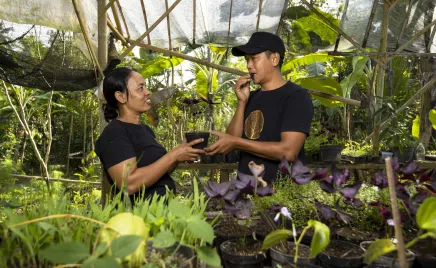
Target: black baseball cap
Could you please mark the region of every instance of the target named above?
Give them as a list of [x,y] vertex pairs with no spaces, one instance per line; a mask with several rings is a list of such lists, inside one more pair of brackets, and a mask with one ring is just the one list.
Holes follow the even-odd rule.
[[268,50],[272,52],[276,52],[280,54],[281,59],[284,59],[285,47],[283,42],[281,38],[274,34],[267,32],[254,32],[250,38],[247,44],[238,46],[232,48],[232,54],[235,56],[244,56],[247,54],[257,54]]

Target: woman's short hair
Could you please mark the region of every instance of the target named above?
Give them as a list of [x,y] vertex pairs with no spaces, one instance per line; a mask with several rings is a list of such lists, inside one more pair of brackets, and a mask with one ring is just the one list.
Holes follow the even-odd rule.
[[128,93],[127,86],[128,80],[134,71],[134,70],[126,67],[122,67],[113,70],[104,78],[103,83],[103,93],[107,103],[103,105],[104,115],[106,121],[108,122],[113,119],[115,119],[118,115],[118,102],[115,96],[115,92],[119,91],[122,92],[126,92],[128,97]]

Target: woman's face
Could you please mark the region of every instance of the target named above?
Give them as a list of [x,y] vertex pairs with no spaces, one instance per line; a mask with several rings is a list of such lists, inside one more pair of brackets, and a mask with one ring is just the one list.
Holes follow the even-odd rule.
[[127,82],[128,93],[128,97],[126,99],[126,108],[132,111],[141,113],[147,111],[152,108],[151,103],[150,97],[151,93],[145,86],[145,81],[141,74],[137,73],[138,72],[133,72],[129,78]]

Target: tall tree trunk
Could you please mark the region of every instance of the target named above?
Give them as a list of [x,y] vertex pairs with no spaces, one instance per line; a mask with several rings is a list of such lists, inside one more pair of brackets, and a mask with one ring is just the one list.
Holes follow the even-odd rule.
[[45,165],[48,167],[49,158],[51,149],[52,141],[52,133],[51,114],[51,108],[52,104],[53,90],[50,92],[47,109],[47,133],[48,133],[45,159]]

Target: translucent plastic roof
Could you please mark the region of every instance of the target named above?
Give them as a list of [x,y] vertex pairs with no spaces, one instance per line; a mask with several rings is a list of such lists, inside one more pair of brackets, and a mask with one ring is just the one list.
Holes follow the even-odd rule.
[[[397,47],[397,41],[400,46],[407,42],[414,35],[436,19],[436,0],[399,0],[390,13],[388,33],[388,51],[394,51]],[[341,27],[346,33],[361,45],[363,44],[367,27],[370,20],[374,0],[349,0],[347,9],[344,11],[345,15]],[[380,45],[380,39],[384,0],[378,0],[377,9],[376,9],[367,40],[366,47],[369,47],[378,49]],[[426,48],[423,34],[409,46],[405,49],[410,52],[418,52],[422,53],[426,52]],[[354,46],[341,36],[338,51],[343,51],[355,48]],[[436,39],[433,39],[430,52],[436,52]],[[406,19],[407,20],[404,33],[400,41],[399,39]],[[407,13],[410,1],[412,3],[409,16]],[[346,1],[342,0],[344,6]],[[435,26],[431,27],[434,31]]]
[[[169,17],[172,48],[181,43],[197,43],[201,44],[212,43],[224,45],[228,44],[233,45],[245,43],[251,34],[257,30],[266,31],[273,32],[277,31],[284,6],[285,0],[181,0],[171,12]],[[18,0],[14,1],[0,0],[0,19],[18,23],[36,24],[62,30],[81,32],[71,0]],[[167,9],[165,0],[143,0],[144,6],[143,10],[141,0],[124,0],[114,2],[121,22],[121,32],[132,39],[136,39],[146,31],[146,21],[149,28]],[[95,41],[97,34],[97,0],[77,0],[82,6],[88,29]],[[167,21],[165,18],[150,34],[151,44],[156,46],[169,48],[169,39]],[[112,9],[108,9],[108,15],[111,21],[115,25]],[[176,0],[168,0],[168,8],[174,4]],[[146,20],[144,19],[144,8],[146,14]],[[125,27],[123,17],[128,28]],[[143,41],[148,42],[147,37]]]

